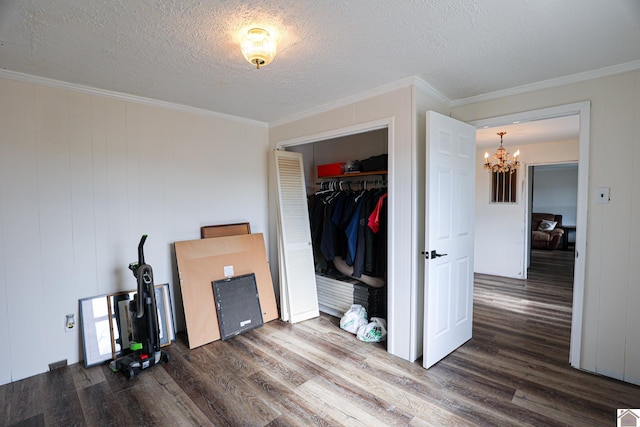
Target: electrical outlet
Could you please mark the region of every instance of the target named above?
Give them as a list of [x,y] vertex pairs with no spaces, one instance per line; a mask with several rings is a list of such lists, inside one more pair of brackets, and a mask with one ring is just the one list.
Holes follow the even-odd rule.
[[74,330],[76,322],[75,321],[75,315],[73,314],[67,314],[65,320],[65,332],[70,332]]

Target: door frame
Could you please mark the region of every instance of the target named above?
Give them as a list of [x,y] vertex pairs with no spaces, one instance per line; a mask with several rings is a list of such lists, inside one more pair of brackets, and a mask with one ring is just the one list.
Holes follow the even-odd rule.
[[[590,142],[590,101],[584,101],[575,103],[528,111],[473,121],[469,122],[477,128],[498,126],[518,122],[523,122],[548,119],[578,114],[580,122],[579,136],[578,187],[576,226],[575,261],[573,293],[572,318],[569,361],[572,367],[581,369],[582,337],[586,264],[586,260],[588,205],[589,150]],[[526,259],[526,254],[522,256]]]
[[[285,140],[276,141],[274,145],[276,150],[338,138],[387,128],[388,173],[387,178],[389,191],[388,202],[388,234],[387,248],[388,252],[387,267],[387,352],[402,358],[402,349],[410,348],[411,341],[415,339],[411,333],[412,329],[411,325],[403,324],[400,319],[407,310],[400,299],[393,297],[402,282],[403,272],[394,266],[403,265],[395,260],[404,252],[392,250],[395,242],[395,211],[392,207],[394,203],[402,203],[402,197],[393,193],[394,186],[397,181],[396,174],[403,173],[394,166],[394,158],[396,154],[395,145],[394,116],[355,124],[348,126]],[[415,291],[411,290],[411,295],[415,295]]]
[[577,164],[579,167],[579,160],[577,161],[557,161],[529,163],[525,164],[526,176],[525,174],[527,193],[525,211],[525,261],[524,278],[528,278],[528,268],[530,267],[531,251],[531,215],[533,211],[532,202],[533,194],[532,187],[535,177],[533,174],[534,168],[540,166]]

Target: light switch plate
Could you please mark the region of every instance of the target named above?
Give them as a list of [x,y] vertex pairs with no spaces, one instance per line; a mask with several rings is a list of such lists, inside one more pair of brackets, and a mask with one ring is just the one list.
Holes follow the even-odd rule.
[[596,189],[596,203],[601,204],[608,204],[610,200],[610,188],[608,187],[600,187]]

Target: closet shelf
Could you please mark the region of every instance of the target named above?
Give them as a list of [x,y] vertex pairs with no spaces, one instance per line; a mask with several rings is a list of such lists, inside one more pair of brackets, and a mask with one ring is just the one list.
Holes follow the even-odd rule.
[[359,172],[349,173],[319,177],[320,180],[325,179],[347,178],[364,176],[381,175],[387,175],[389,171],[383,170],[378,170],[380,171],[375,171]]

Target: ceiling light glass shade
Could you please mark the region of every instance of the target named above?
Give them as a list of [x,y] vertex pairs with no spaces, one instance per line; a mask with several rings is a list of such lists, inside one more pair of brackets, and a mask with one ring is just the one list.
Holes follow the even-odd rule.
[[276,44],[267,31],[260,28],[253,28],[246,34],[241,43],[241,49],[243,54],[248,61],[256,66],[257,69],[268,64],[272,61],[276,54]]

